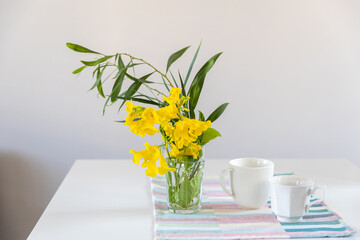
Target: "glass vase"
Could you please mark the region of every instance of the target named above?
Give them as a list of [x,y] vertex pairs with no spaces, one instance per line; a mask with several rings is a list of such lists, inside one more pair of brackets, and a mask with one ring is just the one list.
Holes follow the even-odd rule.
[[201,150],[197,159],[194,159],[190,156],[184,156],[180,158],[170,158],[165,153],[164,156],[167,162],[168,166],[177,169],[174,171],[170,171],[166,173],[166,179],[167,183],[166,187],[168,200],[168,207],[170,212],[177,213],[185,214],[194,213],[201,209],[201,202],[202,186],[204,163],[203,150]]

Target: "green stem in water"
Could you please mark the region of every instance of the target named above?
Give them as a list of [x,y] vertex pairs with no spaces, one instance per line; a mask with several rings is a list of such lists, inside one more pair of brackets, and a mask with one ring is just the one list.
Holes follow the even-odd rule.
[[200,164],[201,163],[197,163],[197,167],[196,167],[195,171],[192,172],[189,178],[189,181],[191,181],[198,171]]

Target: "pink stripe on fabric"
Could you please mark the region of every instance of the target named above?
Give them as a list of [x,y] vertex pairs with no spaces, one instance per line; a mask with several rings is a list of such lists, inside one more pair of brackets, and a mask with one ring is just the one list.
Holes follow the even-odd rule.
[[164,183],[154,183],[151,185],[155,188],[162,188],[166,187],[166,184]]
[[240,207],[238,205],[234,204],[203,204],[201,205],[202,209],[231,209],[235,208],[239,209]]
[[229,218],[217,219],[217,222],[220,223],[278,223],[278,221],[275,217],[267,218],[263,217],[259,217],[259,218],[250,219],[244,218]]
[[216,221],[208,220],[201,220],[191,221],[175,220],[172,219],[171,221],[166,221],[166,222],[159,220],[158,223],[169,224],[174,224],[175,226],[179,224],[189,225],[198,224],[217,224],[217,222]]
[[[202,204],[201,207],[203,209],[241,209],[238,205],[234,204]],[[165,204],[155,203],[155,207],[158,208],[166,208],[169,207]]]
[[[203,182],[203,186],[220,186],[220,184],[216,182]],[[226,184],[224,185],[230,185],[228,184],[224,183]]]
[[166,196],[167,198],[167,194],[165,193],[160,193],[156,192],[152,194],[155,196]]
[[210,197],[218,196],[226,197],[230,196],[223,192],[205,192],[202,194],[206,196],[212,196]]
[[190,237],[212,237],[217,236],[222,237],[231,236],[235,236],[243,239],[247,237],[269,236],[276,237],[284,237],[288,238],[288,233],[284,232],[276,232],[256,233],[242,233],[244,234],[238,233],[202,233],[198,232],[200,233],[172,233],[160,234],[156,234],[157,237]]
[[189,224],[196,223],[206,223],[204,222],[216,223],[220,224],[227,223],[278,223],[277,219],[273,216],[267,216],[269,217],[262,216],[258,216],[260,217],[243,217],[239,218],[233,217],[221,217],[219,218],[217,217],[213,219],[195,218],[188,219],[184,218],[183,219],[155,218],[155,220],[160,222],[167,223],[185,223]]
[[156,203],[154,204],[157,209],[160,208],[166,208],[164,207],[168,208],[169,207],[165,204],[162,204]]
[[189,219],[189,218],[180,219],[176,218],[177,219],[167,218],[155,218],[156,221],[164,222],[168,223],[166,222],[180,222],[178,221],[193,223],[191,222],[204,221],[212,222],[213,223],[217,221],[215,218],[206,218],[208,219],[200,218],[193,218]]
[[[219,186],[220,188],[220,184],[217,182],[203,182],[203,186]],[[154,181],[154,185],[156,185],[164,187],[166,186],[166,183],[164,182],[158,182]],[[230,185],[229,183],[225,183],[225,185]]]

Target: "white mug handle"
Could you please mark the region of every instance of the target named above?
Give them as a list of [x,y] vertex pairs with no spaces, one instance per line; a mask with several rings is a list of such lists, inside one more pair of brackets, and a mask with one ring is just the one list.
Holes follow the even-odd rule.
[[[223,190],[229,195],[233,197],[235,197],[235,194],[229,192],[226,187],[224,183],[224,179],[226,171],[227,172],[233,172],[233,169],[229,167],[230,168],[223,169],[220,174],[220,183]],[[232,179],[230,176],[230,180],[232,186]]]
[[307,213],[310,208],[310,207],[316,204],[318,204],[322,202],[323,200],[324,202],[325,196],[326,186],[317,186],[313,187],[309,190],[308,195],[310,196],[316,192],[316,191],[321,190],[322,192],[321,197],[317,200],[313,202],[306,206],[306,211]]

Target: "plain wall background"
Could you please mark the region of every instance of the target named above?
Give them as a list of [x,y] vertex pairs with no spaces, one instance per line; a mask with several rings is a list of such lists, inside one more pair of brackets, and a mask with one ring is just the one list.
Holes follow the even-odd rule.
[[74,53],[65,47],[65,42],[74,42],[105,53],[128,52],[145,59],[164,70],[168,56],[188,44],[193,46],[178,65],[185,74],[195,49],[202,38],[203,42],[195,70],[216,52],[225,52],[208,75],[198,107],[207,115],[224,101],[231,103],[221,118],[213,124],[222,133],[223,137],[209,144],[206,151],[207,158],[229,158],[251,156],[267,158],[347,158],[360,166],[360,2],[355,0],[321,1],[236,0],[216,1],[211,0],[183,1],[164,0],[150,1],[29,0],[5,1],[0,1],[0,240],[20,240],[26,238],[75,159],[84,158],[130,158],[129,149],[141,150],[147,138],[143,139],[130,133],[128,128],[113,121],[124,119],[124,112],[117,114],[115,109],[109,108],[106,115],[102,116],[103,100],[95,92],[87,92],[93,83],[88,72],[76,77],[70,73],[80,65],[79,60],[92,59],[90,55]]

